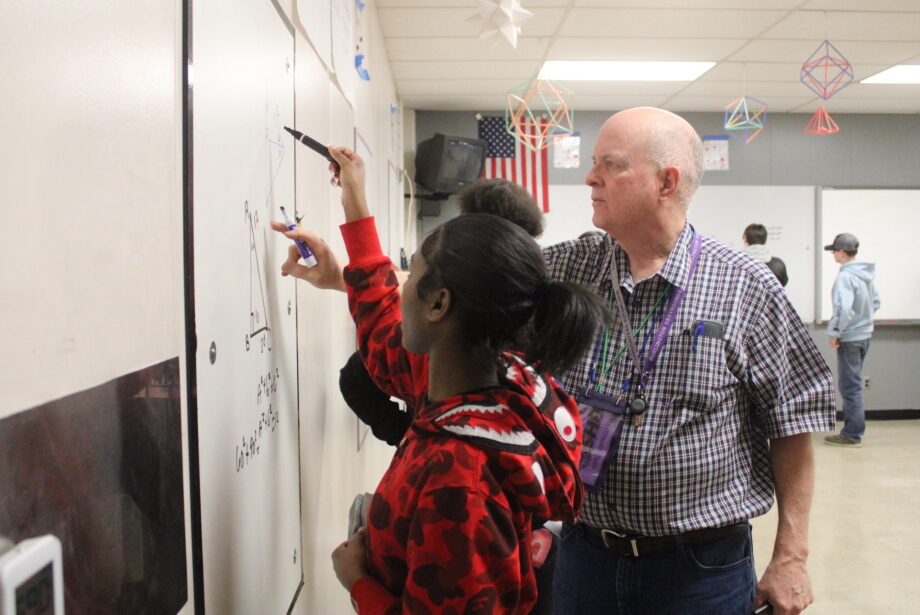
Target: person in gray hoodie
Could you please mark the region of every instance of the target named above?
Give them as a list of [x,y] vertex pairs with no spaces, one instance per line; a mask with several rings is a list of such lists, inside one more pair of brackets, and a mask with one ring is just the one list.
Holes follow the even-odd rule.
[[788,278],[785,263],[777,257],[772,256],[770,249],[765,245],[767,240],[768,234],[766,227],[762,224],[754,223],[747,226],[744,231],[742,238],[744,243],[744,251],[749,255],[757,260],[765,263],[778,279],[783,287],[787,286]]
[[833,315],[828,324],[827,333],[830,337],[830,345],[836,349],[838,358],[838,382],[843,401],[844,426],[841,433],[825,437],[824,442],[829,445],[859,448],[865,429],[865,414],[863,404],[861,371],[873,330],[873,316],[880,306],[880,299],[874,283],[876,268],[875,263],[859,262],[855,260],[859,245],[858,239],[852,233],[837,234],[832,244],[823,248],[832,252],[835,260],[841,267],[832,289]]

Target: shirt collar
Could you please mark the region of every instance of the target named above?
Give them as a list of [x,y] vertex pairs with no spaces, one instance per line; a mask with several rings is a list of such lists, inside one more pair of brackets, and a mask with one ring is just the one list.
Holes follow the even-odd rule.
[[[689,272],[690,256],[690,245],[695,231],[689,223],[685,223],[675,245],[662,268],[656,275],[673,285],[682,288],[686,285]],[[632,292],[635,286],[628,263],[627,255],[620,245],[614,241],[613,257],[615,260],[621,284],[627,291]]]

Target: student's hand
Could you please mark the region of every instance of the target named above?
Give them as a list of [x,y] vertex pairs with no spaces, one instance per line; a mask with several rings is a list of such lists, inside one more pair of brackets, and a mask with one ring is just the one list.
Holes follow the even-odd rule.
[[[342,188],[341,200],[346,216],[346,222],[369,216],[369,212],[367,208],[365,189],[365,169],[363,159],[354,152],[346,148],[329,146],[329,153],[339,165],[339,172],[332,177]],[[335,168],[331,164],[329,168]]]
[[829,340],[830,346],[834,349],[838,349],[840,346],[840,340],[839,338],[831,337]]
[[281,265],[282,276],[290,275],[303,280],[320,289],[330,289],[346,291],[343,275],[343,271],[334,254],[319,236],[301,227],[288,231],[285,225],[277,222],[272,222],[272,228],[291,239],[301,239],[306,243],[317,260],[317,265],[313,267],[307,267],[300,262],[301,255],[296,246],[292,242],[289,248],[287,261]]
[[332,552],[333,567],[337,578],[346,590],[350,591],[355,582],[361,578],[368,575],[365,562],[365,548],[366,528],[361,526],[350,539],[344,542]]

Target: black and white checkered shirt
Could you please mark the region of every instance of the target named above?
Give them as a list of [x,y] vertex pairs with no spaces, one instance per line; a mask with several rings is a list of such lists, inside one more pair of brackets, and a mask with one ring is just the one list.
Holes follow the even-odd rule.
[[[604,484],[597,492],[589,494],[581,519],[590,525],[654,536],[668,535],[740,522],[767,513],[774,501],[774,485],[770,467],[768,439],[834,429],[835,398],[829,369],[773,273],[763,264],[710,238],[703,237],[700,260],[646,389],[647,410],[640,428],[625,420],[618,452]],[[606,234],[557,244],[543,250],[552,278],[583,284],[610,298],[612,265],[615,260],[634,332],[668,285],[686,286],[692,230],[687,224],[660,273],[634,285],[625,252]],[[597,388],[613,395],[636,369],[626,351],[605,376],[594,360],[594,348],[577,367],[558,377],[572,394],[587,384],[592,367],[599,371]],[[609,330],[608,364],[625,342],[624,332],[616,319]],[[708,326],[708,335],[696,335],[700,320],[719,322],[723,333],[718,337],[719,326]],[[636,337],[641,347],[644,334]]]

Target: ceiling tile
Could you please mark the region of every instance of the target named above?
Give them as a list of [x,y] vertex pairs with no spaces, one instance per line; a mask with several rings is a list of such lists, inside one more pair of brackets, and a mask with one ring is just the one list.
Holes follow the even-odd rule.
[[802,0],[575,0],[575,7],[633,8],[663,8],[686,9],[794,9],[800,4]]
[[460,38],[446,40],[438,36],[437,38],[390,38],[386,40],[387,55],[391,61],[420,60],[478,60],[488,62],[499,60],[525,60],[542,58],[549,44],[549,38],[533,38],[525,37],[519,38],[517,48],[513,48],[504,41],[483,41],[473,38]]
[[[420,38],[437,36],[442,37],[478,37],[481,27],[468,19],[477,13],[476,6],[472,4],[465,8],[378,8],[382,30],[390,37]],[[522,36],[553,36],[564,11],[560,8],[541,8],[533,10],[534,16],[521,24]]]
[[659,39],[673,37],[712,38],[748,38],[759,34],[774,24],[786,14],[782,11],[744,10],[686,10],[664,9],[611,9],[577,8],[570,13],[560,32],[560,36],[631,37],[635,38],[648,37]]
[[717,61],[732,53],[742,45],[744,41],[727,39],[662,39],[618,38],[592,37],[590,38],[560,37],[554,43],[547,58],[553,60],[591,60],[676,61]]
[[894,99],[911,99],[920,108],[920,84],[868,84],[854,83],[834,95],[829,101],[856,99],[868,99],[880,101]]
[[[800,78],[802,63],[780,62],[721,62],[700,77],[697,81],[725,81],[734,80],[740,83],[746,82],[793,81],[799,82]],[[861,64],[853,68],[857,79],[872,75],[889,67],[891,64]]]
[[[733,98],[728,98],[717,96],[692,96],[680,95],[664,103],[664,108],[676,112],[681,111],[685,112],[694,111],[724,112],[725,106],[732,102]],[[766,102],[768,106],[768,112],[787,112],[791,109],[809,102],[809,96],[800,97],[792,97],[772,98]]]
[[681,92],[681,96],[725,96],[727,105],[730,99],[743,95],[749,96],[760,99],[768,103],[774,98],[805,97],[812,95],[810,90],[797,80],[783,82],[749,82],[745,84],[740,81],[698,81],[690,84]]
[[497,79],[493,80],[485,79],[477,79],[475,80],[397,80],[397,91],[400,96],[423,96],[436,92],[440,95],[449,96],[464,94],[469,95],[497,95],[504,97],[509,88],[507,80]]
[[868,8],[875,12],[894,11],[905,11],[920,12],[920,4],[915,0],[876,0],[867,5],[866,0],[812,0],[802,7],[803,9],[820,10],[841,10],[862,11]]
[[[376,0],[375,4],[377,8],[468,8],[472,11],[478,7],[478,3],[474,0]],[[569,5],[569,0],[523,0],[522,4],[523,8],[530,10],[536,7],[556,7],[563,8]]]
[[432,80],[445,79],[473,79],[485,77],[500,79],[510,79],[516,81],[523,81],[536,75],[542,64],[537,60],[528,60],[524,61],[494,61],[486,62],[464,61],[405,61],[391,62],[391,68],[395,79],[428,79]]
[[797,11],[763,34],[764,39],[806,39],[815,41],[815,46],[821,41],[828,39],[836,45],[836,40],[857,41],[915,41],[920,40],[920,12],[912,13],[847,12]]
[[687,82],[636,82],[614,81],[570,81],[554,80],[553,83],[569,89],[575,97],[576,102],[584,96],[602,95],[607,96],[617,96],[628,95],[666,97],[676,93],[686,86]]
[[[901,42],[883,41],[875,42],[838,40],[833,43],[855,68],[861,63],[886,64],[895,64],[920,52],[920,42]],[[820,41],[756,39],[728,59],[735,61],[764,61],[805,62],[817,48]]]
[[405,108],[420,110],[467,111],[474,112],[483,111],[501,111],[504,103],[504,98],[500,96],[484,96],[486,95],[445,97],[434,95],[426,96],[409,96],[399,98]]

